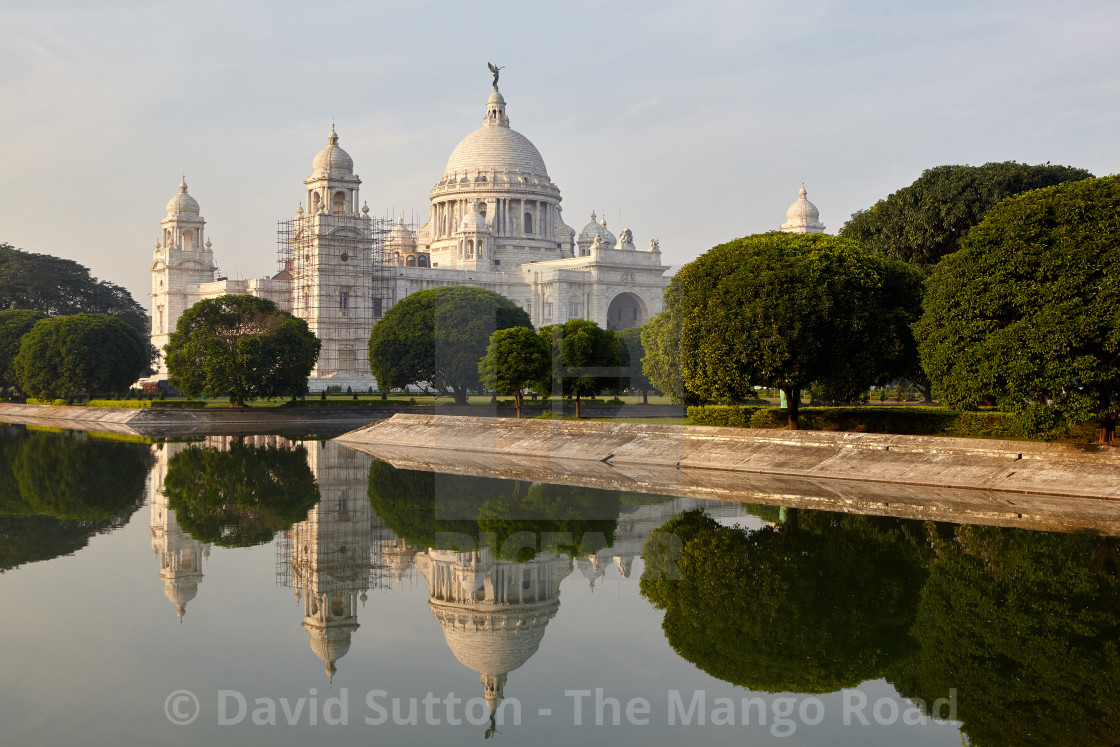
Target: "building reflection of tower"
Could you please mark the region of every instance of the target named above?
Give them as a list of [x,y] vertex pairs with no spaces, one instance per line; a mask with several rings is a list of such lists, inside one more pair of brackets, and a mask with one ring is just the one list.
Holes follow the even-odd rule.
[[211,545],[195,540],[179,526],[174,511],[168,507],[168,499],[164,491],[164,480],[166,476],[168,461],[173,454],[185,448],[186,444],[175,444],[167,443],[154,450],[155,456],[151,470],[149,488],[151,515],[150,529],[153,552],[160,560],[159,576],[164,582],[165,595],[175,605],[180,621],[184,617],[187,603],[196,596],[203,575],[202,568],[203,559],[209,557]]
[[622,580],[630,578],[633,560],[641,556],[645,544],[653,532],[662,526],[672,517],[684,511],[701,508],[710,516],[717,520],[743,519],[749,515],[740,503],[704,501],[698,499],[678,497],[664,502],[639,505],[624,504],[618,518],[611,546],[589,555],[576,558],[576,565],[581,574],[587,579],[592,590],[606,575],[606,570],[613,561]]
[[333,678],[338,660],[349,651],[352,633],[360,627],[357,618],[358,604],[366,602],[368,589],[384,586],[385,566],[371,561],[371,548],[384,530],[372,511],[365,493],[370,457],[329,442],[306,442],[309,465],[316,477],[321,499],[306,518],[284,533],[278,544],[280,583],[295,589],[295,596],[303,605],[303,627],[309,632],[311,648],[323,662],[328,676]]
[[388,565],[403,571],[412,566],[428,582],[430,611],[440,623],[448,646],[461,663],[480,674],[485,699],[493,714],[502,701],[508,674],[522,666],[538,649],[548,623],[558,612],[560,583],[571,571],[571,560],[563,555],[543,553],[526,562],[517,563],[496,558],[486,549],[470,552],[458,552],[432,549],[417,552],[398,542],[396,547],[385,546],[384,551]]

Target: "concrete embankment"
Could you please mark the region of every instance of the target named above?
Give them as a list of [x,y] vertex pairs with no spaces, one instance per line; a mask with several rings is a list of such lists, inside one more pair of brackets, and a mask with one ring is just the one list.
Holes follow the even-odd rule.
[[325,430],[337,433],[342,429],[356,427],[393,414],[392,410],[376,408],[330,407],[304,408],[113,408],[9,404],[0,404],[0,422],[163,438],[232,434],[304,432]]
[[1108,447],[1076,447],[1064,444],[809,431],[782,431],[629,423],[488,419],[401,414],[338,437],[339,442],[401,467],[556,482],[599,487],[929,519],[1073,531],[1088,530],[1120,534],[1120,453]]

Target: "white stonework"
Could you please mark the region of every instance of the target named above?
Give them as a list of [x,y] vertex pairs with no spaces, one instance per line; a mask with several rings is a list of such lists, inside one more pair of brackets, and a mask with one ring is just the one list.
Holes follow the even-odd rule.
[[787,220],[779,229],[784,232],[797,233],[822,233],[826,230],[824,224],[819,221],[819,212],[816,206],[807,200],[807,193],[803,182],[797,199],[789,208],[786,215]]
[[[413,234],[401,221],[386,237],[383,254],[388,277],[372,265],[373,236],[367,208],[359,209],[359,184],[352,158],[340,147],[333,126],[326,147],[316,157],[289,237],[290,255],[276,276],[235,282],[219,277],[209,241],[203,242],[204,221],[184,182],[169,205],[152,263],[152,344],[162,350],[181,313],[198,300],[228,293],[264,296],[306,320],[325,346],[310,383],[314,392],[332,383],[364,389],[375,384],[369,375],[366,346],[371,325],[396,301],[419,290],[462,284],[497,291],[527,310],[536,327],[582,317],[614,330],[639,325],[663,308],[662,294],[668,282],[656,238],[644,249],[638,249],[628,228],[618,241],[595,216],[579,235],[561,219],[560,190],[549,178],[542,156],[528,139],[510,128],[505,99],[495,86],[488,99],[482,127],[464,138],[452,152],[443,175],[430,192],[429,220]],[[156,379],[167,377],[162,357]]]

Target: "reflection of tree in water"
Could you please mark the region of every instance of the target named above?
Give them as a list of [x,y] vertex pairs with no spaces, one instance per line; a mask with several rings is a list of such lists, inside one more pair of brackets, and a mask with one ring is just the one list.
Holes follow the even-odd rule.
[[669,522],[647,542],[641,589],[656,607],[667,610],[662,627],[673,650],[713,676],[757,691],[817,693],[831,692],[879,677],[885,666],[910,652],[914,644],[908,635],[924,576],[922,564],[922,524],[895,519],[791,510],[787,524],[754,531],[723,527],[701,512],[687,512]]
[[180,524],[194,539],[226,547],[247,547],[269,542],[275,534],[306,518],[308,511],[318,503],[319,493],[315,478],[308,465],[304,447],[283,448],[245,444],[235,439],[226,450],[193,446],[176,454],[169,460],[164,490]]
[[1116,557],[1117,539],[1030,532],[988,527],[964,526],[935,538],[936,555],[919,604],[914,633],[921,643],[920,652],[891,678],[904,696],[930,699],[945,696],[950,688],[958,689],[958,717],[971,744],[980,747],[1021,745],[1095,747],[1120,743],[1120,579],[1112,559]]
[[752,532],[721,526],[698,511],[681,514],[652,536],[646,546],[641,591],[665,613],[663,631],[676,652],[713,676],[756,690],[814,693],[835,691],[870,679],[885,678],[932,716],[946,718],[947,711],[930,712],[928,706],[956,691],[956,715],[970,744],[980,747],[1043,746],[1102,747],[1120,742],[1120,548],[1117,539],[972,526],[941,525],[798,510],[785,525]]
[[384,462],[373,461],[370,466],[368,488],[371,506],[388,528],[411,545],[440,549],[473,550],[485,541],[500,558],[526,561],[539,552],[557,552],[569,555],[592,554],[612,543],[620,505],[618,492],[549,484],[534,484],[498,479],[398,469]]
[[16,427],[5,427],[0,431],[0,570],[12,569],[24,563],[45,560],[75,552],[85,546],[92,536],[121,527],[143,503],[146,478],[151,459],[149,448],[145,445],[102,440],[83,434],[32,432]]

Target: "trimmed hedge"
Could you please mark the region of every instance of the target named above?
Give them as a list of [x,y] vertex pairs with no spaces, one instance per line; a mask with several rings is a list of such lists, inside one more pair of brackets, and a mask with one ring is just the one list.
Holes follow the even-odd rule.
[[[864,407],[800,407],[799,412],[799,427],[808,430],[839,431],[915,435],[996,438],[1018,438],[1022,435],[1013,428],[1010,414],[997,411],[955,411],[942,408],[920,407]],[[745,406],[703,406],[688,408],[687,412],[690,423],[698,425],[783,429],[788,421],[787,412],[776,407],[765,408]]]
[[348,399],[308,399],[284,402],[283,407],[311,408],[322,407],[366,407],[370,408],[401,407],[416,405],[414,401],[399,399],[374,399],[357,400],[346,398]]
[[95,407],[138,409],[155,408],[207,408],[207,403],[202,400],[101,400],[95,399],[87,401],[86,406]]

